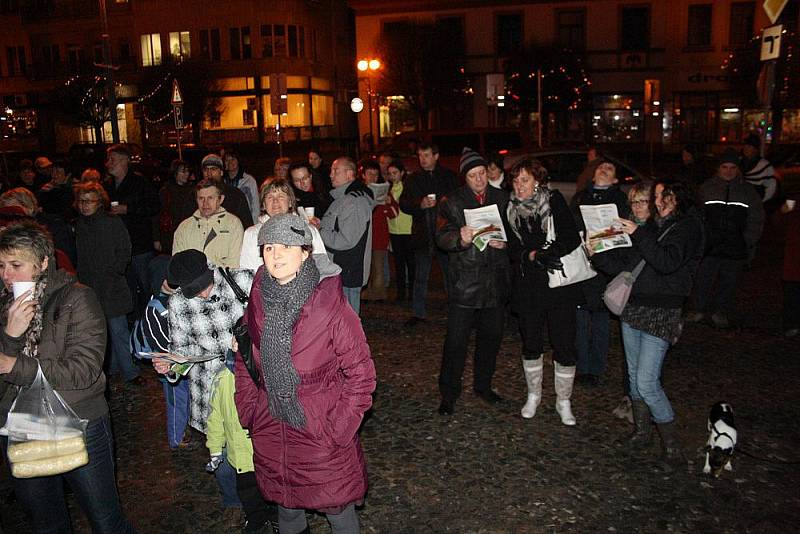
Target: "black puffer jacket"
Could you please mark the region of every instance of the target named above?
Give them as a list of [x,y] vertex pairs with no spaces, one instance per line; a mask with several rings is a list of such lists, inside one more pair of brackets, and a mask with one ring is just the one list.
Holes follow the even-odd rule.
[[109,318],[125,315],[133,309],[132,296],[126,280],[126,270],[131,258],[131,245],[127,230],[119,217],[99,211],[90,216],[80,216],[76,224],[76,239],[78,254],[77,274],[80,282],[92,288],[100,301],[105,315]]
[[[436,234],[436,244],[449,253],[448,280],[448,296],[450,303],[467,308],[487,308],[503,306],[507,302],[510,289],[510,266],[507,250],[488,247],[481,253],[471,242],[467,247],[462,246],[460,239],[460,228],[466,225],[464,210],[481,207],[472,191],[466,186],[462,186],[443,199],[439,204],[439,228]],[[484,206],[497,205],[508,236],[510,231],[506,219],[508,196],[507,192],[487,186]]]
[[703,183],[700,193],[706,232],[706,255],[714,257],[733,259],[745,259],[752,256],[762,231],[765,215],[761,198],[753,186],[739,177],[727,182],[718,177],[714,177]]
[[[610,275],[615,275],[623,270],[632,271],[641,259],[646,259],[646,265],[634,284],[628,304],[664,308],[680,308],[691,291],[695,274],[703,255],[704,245],[704,235],[702,222],[695,212],[674,218],[674,222],[667,220],[660,228],[651,220],[645,226],[638,229],[631,235],[633,247],[616,249],[596,254],[592,257],[592,263],[600,270]],[[658,237],[671,227],[669,233],[659,242]]]
[[402,211],[412,216],[412,246],[416,249],[433,249],[435,238],[437,222],[437,211],[436,207],[425,209],[420,208],[421,200],[429,194],[435,194],[438,201],[459,187],[458,177],[451,171],[437,164],[433,171],[419,170],[409,175],[404,183],[404,189],[398,202]]

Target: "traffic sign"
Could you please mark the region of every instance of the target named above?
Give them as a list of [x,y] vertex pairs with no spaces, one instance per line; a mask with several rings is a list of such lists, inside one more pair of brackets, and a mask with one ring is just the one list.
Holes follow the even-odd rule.
[[765,0],[763,4],[763,8],[770,20],[773,25],[779,17],[784,8],[788,2],[788,0]]
[[182,105],[175,104],[177,105],[173,105],[175,127],[178,131],[184,128],[184,125],[182,109]]
[[184,102],[179,86],[177,79],[173,79],[173,82],[171,102],[174,105],[182,105]]
[[760,57],[761,61],[765,61],[774,60],[779,58],[781,49],[782,25],[775,25],[764,29],[762,35],[762,40]]

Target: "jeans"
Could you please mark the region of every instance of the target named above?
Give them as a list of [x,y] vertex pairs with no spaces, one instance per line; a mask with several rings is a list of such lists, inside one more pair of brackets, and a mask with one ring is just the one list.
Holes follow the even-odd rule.
[[705,257],[699,267],[694,285],[693,296],[693,306],[696,311],[712,313],[720,312],[725,313],[732,311],[734,301],[740,275],[747,261],[712,257]]
[[183,439],[188,422],[189,416],[189,384],[188,380],[185,376],[175,383],[171,383],[163,379],[163,387],[166,403],[166,419],[168,443],[170,448],[177,448]]
[[229,462],[227,458],[227,450],[223,447],[222,456],[224,458],[214,473],[222,498],[222,506],[225,508],[238,507],[243,507],[238,495],[237,490],[237,474],[235,469]]
[[361,287],[357,287],[353,288],[349,287],[343,287],[343,292],[350,305],[358,316],[359,314],[360,316]]
[[[331,530],[333,534],[358,534],[360,530],[359,520],[353,503],[337,514],[325,514],[331,526]],[[297,534],[304,531],[308,525],[304,509],[292,509],[279,506],[278,509],[279,523],[279,527],[281,534]]]
[[622,321],[622,335],[628,369],[631,400],[643,400],[647,405],[655,422],[659,424],[671,422],[674,418],[674,412],[660,382],[661,369],[669,346],[669,342],[636,329]]
[[64,474],[26,479],[11,478],[15,494],[30,518],[32,531],[39,533],[72,533],[70,519],[64,493],[63,481],[67,482],[74,493],[81,508],[89,519],[93,533],[125,533],[134,532],[133,527],[125,517],[121,507],[116,485],[114,470],[113,438],[110,417],[106,415],[89,422],[85,437],[89,460],[88,464]]
[[447,276],[448,258],[446,254],[437,250],[433,251],[426,249],[419,249],[414,251],[415,271],[412,300],[412,312],[414,316],[422,319],[426,318],[426,304],[429,278],[434,254],[436,254],[437,260],[442,271],[445,290],[447,290]]
[[108,329],[111,346],[109,368],[110,374],[120,374],[124,381],[129,381],[135,378],[140,374],[133,360],[130,347],[130,333],[126,316],[125,315],[107,318]]
[[470,330],[474,323],[477,331],[476,335],[473,376],[474,374],[473,389],[479,392],[487,392],[490,388],[496,365],[496,357],[502,341],[505,307],[500,307],[476,309],[450,305],[448,310],[447,329],[439,380],[440,392],[443,399],[454,401],[460,396]]
[[576,314],[576,328],[577,374],[588,374],[599,376],[605,371],[610,341],[610,315],[608,311],[595,311],[578,307]]

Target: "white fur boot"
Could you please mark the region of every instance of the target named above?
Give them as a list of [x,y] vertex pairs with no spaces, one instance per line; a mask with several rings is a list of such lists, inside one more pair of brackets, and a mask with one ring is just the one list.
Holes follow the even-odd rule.
[[557,397],[556,410],[560,417],[563,424],[568,426],[572,426],[576,425],[576,420],[571,410],[571,397],[576,370],[576,366],[563,366],[554,361],[554,385]]
[[523,359],[522,363],[528,391],[527,401],[521,410],[521,414],[523,418],[529,419],[534,417],[541,399],[543,372],[543,362],[544,358],[540,356],[537,360],[529,360]]

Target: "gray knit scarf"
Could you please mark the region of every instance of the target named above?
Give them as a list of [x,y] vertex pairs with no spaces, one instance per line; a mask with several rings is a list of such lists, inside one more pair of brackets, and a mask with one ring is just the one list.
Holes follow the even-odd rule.
[[306,420],[302,406],[298,400],[296,389],[300,382],[300,377],[291,359],[292,339],[292,331],[301,309],[319,283],[320,274],[313,259],[309,256],[301,265],[296,278],[282,286],[264,269],[261,289],[263,298],[264,316],[260,348],[262,369],[269,400],[270,413],[275,418],[285,421],[295,428],[305,427]]
[[547,234],[547,223],[548,219],[551,215],[550,206],[550,199],[552,192],[547,186],[537,186],[531,198],[522,200],[518,199],[515,193],[512,192],[507,212],[508,220],[512,230],[522,243],[523,240],[521,234],[520,229],[523,224],[527,227],[529,233],[533,233],[533,225],[538,222],[543,232]]

